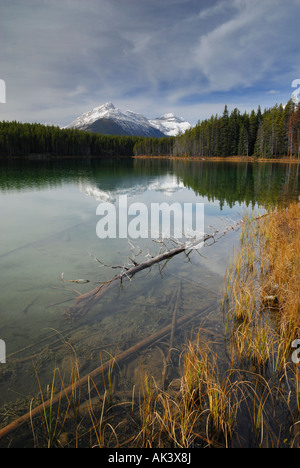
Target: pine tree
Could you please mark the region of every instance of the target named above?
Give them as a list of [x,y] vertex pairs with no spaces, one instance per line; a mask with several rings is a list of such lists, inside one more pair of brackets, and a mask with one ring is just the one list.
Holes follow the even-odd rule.
[[225,107],[221,121],[221,129],[220,144],[221,156],[228,156],[230,153],[230,145],[229,124],[229,114],[227,105],[225,105]]
[[247,128],[245,124],[243,123],[241,123],[240,128],[239,135],[238,154],[241,155],[249,156],[249,133]]
[[257,134],[259,126],[259,119],[254,110],[252,110],[252,111],[249,118],[249,155],[253,155],[257,136]]
[[239,111],[236,107],[231,114],[229,118],[229,124],[228,128],[229,134],[229,150],[228,155],[238,155],[239,151],[239,147],[240,127],[242,119]]

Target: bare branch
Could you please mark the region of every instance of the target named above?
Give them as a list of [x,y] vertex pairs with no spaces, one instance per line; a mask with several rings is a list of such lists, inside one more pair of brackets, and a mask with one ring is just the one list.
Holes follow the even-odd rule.
[[[111,288],[123,282],[124,279],[131,280],[137,273],[145,269],[151,268],[155,264],[159,264],[165,260],[165,263],[160,271],[161,272],[169,260],[173,257],[184,252],[188,259],[191,252],[195,250],[198,251],[210,240],[214,241],[210,245],[215,243],[229,231],[239,228],[241,225],[241,222],[231,226],[227,226],[221,234],[218,229],[214,229],[212,234],[202,234],[200,238],[193,236],[190,241],[181,242],[173,237],[169,239],[153,239],[153,242],[160,245],[160,250],[156,256],[151,255],[149,249],[146,256],[147,260],[141,263],[136,263],[134,251],[138,249],[138,256],[142,253],[141,247],[136,247],[128,240],[132,254],[129,258],[131,265],[115,266],[107,265],[96,257],[90,254],[92,258],[101,265],[115,269],[121,269],[121,273],[117,274],[114,278],[102,284],[93,290],[78,297],[73,306],[68,309],[66,313],[66,317],[75,318],[84,315],[100,298],[106,292]],[[166,242],[171,242],[174,247],[170,249]]]
[[124,265],[123,266],[119,265],[109,265],[104,263],[99,259],[93,255],[89,252],[89,255],[97,262],[102,266],[105,267],[115,269],[128,269],[126,270],[130,269]]

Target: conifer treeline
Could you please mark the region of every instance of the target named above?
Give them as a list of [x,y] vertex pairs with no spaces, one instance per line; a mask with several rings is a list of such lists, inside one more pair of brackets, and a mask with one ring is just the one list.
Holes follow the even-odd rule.
[[238,109],[234,109],[230,114],[226,105],[222,116],[217,115],[198,123],[195,127],[175,138],[162,148],[164,152],[160,152],[161,142],[154,139],[149,139],[137,142],[134,149],[136,155],[152,155],[163,154],[173,156],[220,157],[233,156],[255,156],[263,158],[271,158],[283,156],[300,158],[300,105],[296,110],[293,102],[289,101],[285,107],[278,105],[262,112],[260,108],[255,112],[241,114]]
[[14,121],[12,122],[0,122],[0,156],[20,156],[33,154],[63,156],[132,156],[134,146],[140,138],[132,136],[112,136],[86,132],[75,129],[61,129],[55,126],[47,126],[40,124],[24,124]]
[[161,156],[167,155],[172,156],[220,157],[233,156],[254,156],[264,158],[273,158],[285,156],[300,158],[300,104],[296,109],[293,102],[289,101],[285,107],[278,105],[270,109],[266,109],[262,113],[260,108],[255,112],[241,114],[239,110],[235,108],[230,114],[226,105],[222,116],[217,115],[197,123],[195,127],[176,137],[154,138],[145,138],[130,136],[103,135],[74,129],[63,129],[53,126],[45,126],[41,124],[24,124],[16,122],[0,122],[0,156],[8,157],[35,154],[61,156],[80,156],[84,157],[103,156],[127,156],[138,155]]

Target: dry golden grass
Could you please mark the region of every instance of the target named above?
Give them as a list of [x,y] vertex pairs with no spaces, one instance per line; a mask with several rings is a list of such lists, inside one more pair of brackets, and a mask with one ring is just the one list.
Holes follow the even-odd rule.
[[300,328],[300,237],[299,233],[300,229],[300,203],[293,203],[285,209],[279,210],[275,210],[270,217],[264,219],[260,227],[259,237],[261,250],[260,256],[264,261],[261,266],[262,270],[261,299],[267,306],[270,305],[277,313],[278,328],[281,340],[283,357],[290,351],[291,343],[299,334]]
[[[241,245],[225,278],[223,304],[226,327],[225,350],[226,357],[217,355],[213,344],[204,339],[205,335],[200,329],[196,338],[188,341],[181,355],[182,376],[172,382],[167,389],[159,387],[152,377],[144,373],[138,401],[134,397],[128,402],[126,421],[131,420],[130,446],[170,448],[250,446],[265,447],[297,447],[300,443],[300,366],[292,363],[290,357],[293,340],[300,335],[300,293],[299,289],[300,243],[299,229],[300,207],[299,203],[293,203],[286,208],[270,211],[268,215],[257,220],[246,216],[241,230]],[[113,405],[112,366],[107,377],[103,376],[103,392],[92,382],[99,403],[95,410],[91,396],[88,401],[91,447],[119,446],[118,430],[127,422],[115,421],[110,411],[120,405]],[[43,420],[47,443],[52,446],[64,427],[67,417],[59,412],[54,413],[51,406],[51,414],[45,413]],[[80,389],[73,392],[67,406],[67,412],[74,406],[76,430],[80,427]],[[78,377],[78,369],[75,365],[72,380],[75,390]],[[62,426],[57,423],[60,416],[63,420]]]
[[300,334],[300,284],[299,280],[300,264],[300,238],[299,234],[300,204],[293,203],[286,208],[272,210],[268,215],[257,220],[246,217],[242,227],[241,248],[227,276],[231,278],[230,284],[226,284],[223,303],[226,308],[228,316],[228,328],[232,331],[233,354],[238,355],[243,360],[247,358],[260,366],[267,364],[274,355],[274,350],[278,348],[278,355],[276,359],[276,365],[284,366],[290,353],[293,340]]

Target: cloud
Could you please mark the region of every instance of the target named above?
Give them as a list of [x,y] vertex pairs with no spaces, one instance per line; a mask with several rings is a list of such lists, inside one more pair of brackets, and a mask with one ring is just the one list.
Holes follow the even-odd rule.
[[227,14],[226,13],[232,6],[229,1],[224,0],[220,2],[219,2],[213,6],[202,10],[199,14],[197,18],[197,19],[202,20],[207,20],[219,15]]
[[[222,8],[225,13],[226,8],[234,9],[235,13],[226,17],[208,33],[199,38],[194,49],[194,61],[208,81],[207,92],[228,91],[238,87],[245,88],[253,86],[262,81],[273,81],[283,74],[280,69],[284,70],[283,63],[288,64],[289,71],[300,55],[295,46],[295,39],[298,29],[298,18],[295,14],[295,7],[299,12],[299,4],[291,0],[289,9],[286,2],[278,0],[225,0]],[[199,15],[203,18],[217,14],[219,9],[212,8]],[[293,50],[295,55],[290,54]]]
[[201,0],[85,0],[11,0],[1,3],[0,27],[2,48],[0,56],[0,78],[5,80],[7,87],[7,103],[1,106],[1,118],[12,120],[52,122],[66,125],[81,113],[110,100],[118,107],[129,108],[151,118],[166,112],[176,112],[189,120],[198,121],[196,114],[212,105],[213,111],[227,103],[248,105],[245,95],[254,89],[261,96],[272,98],[269,90],[278,90],[281,98],[284,87],[291,94],[290,86],[293,79],[299,78],[300,51],[295,39],[298,35],[299,0]]

